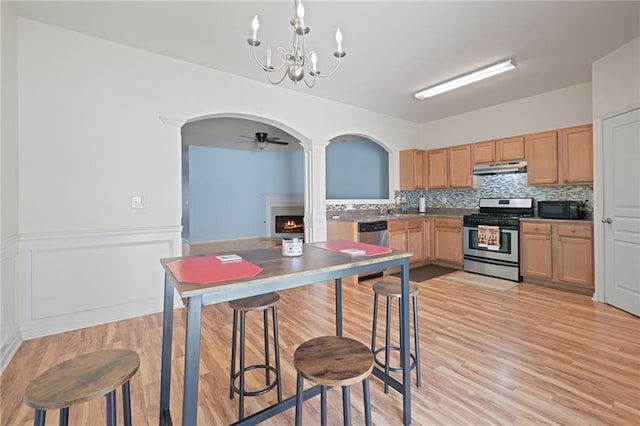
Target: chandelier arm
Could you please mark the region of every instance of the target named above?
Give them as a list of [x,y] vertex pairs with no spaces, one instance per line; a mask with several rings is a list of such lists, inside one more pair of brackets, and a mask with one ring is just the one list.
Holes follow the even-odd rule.
[[315,75],[311,74],[311,82],[310,84],[307,78],[307,74],[306,73],[303,79],[303,80],[305,84],[308,88],[313,88],[315,85],[316,80],[315,79]]
[[274,82],[271,78],[272,73],[270,72],[267,73],[268,80],[271,84],[276,85],[280,84],[285,78],[287,76],[287,72],[284,72],[282,76],[279,80],[275,81]]
[[[277,71],[283,68],[286,63],[285,63],[284,59],[281,59],[282,62],[281,62],[280,66],[276,68],[272,67],[268,67],[265,65],[263,65],[257,57],[255,50],[255,46],[252,46],[252,50],[253,56],[257,64],[265,71],[269,73]],[[282,48],[277,48],[280,49]]]
[[326,74],[324,74],[316,73],[315,76],[324,78],[332,76],[337,71],[340,66],[341,62],[341,57],[338,57],[337,59],[337,63],[335,67],[330,73]]

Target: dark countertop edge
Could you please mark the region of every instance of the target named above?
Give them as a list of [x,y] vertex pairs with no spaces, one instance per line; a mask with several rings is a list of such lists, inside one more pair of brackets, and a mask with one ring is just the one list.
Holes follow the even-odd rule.
[[388,221],[401,220],[406,220],[424,218],[449,217],[462,218],[465,214],[459,214],[431,213],[424,214],[406,214],[399,216],[374,216],[352,217],[330,217],[326,219],[329,221],[333,221],[354,222],[358,223],[365,222]]

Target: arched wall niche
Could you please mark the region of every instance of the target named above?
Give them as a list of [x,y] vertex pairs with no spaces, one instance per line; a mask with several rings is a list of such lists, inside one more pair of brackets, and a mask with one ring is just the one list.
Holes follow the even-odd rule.
[[381,141],[369,135],[358,133],[345,133],[332,138],[326,150],[326,193],[327,203],[336,204],[348,204],[355,203],[362,204],[386,202],[391,198],[392,191],[391,184],[391,149]]

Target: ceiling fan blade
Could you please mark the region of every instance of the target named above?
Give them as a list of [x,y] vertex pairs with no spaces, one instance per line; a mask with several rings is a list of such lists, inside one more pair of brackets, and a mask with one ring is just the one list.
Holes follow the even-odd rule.
[[279,140],[282,138],[276,137],[268,137],[267,136],[266,141],[272,142],[271,141]]
[[281,141],[271,140],[266,141],[269,143],[281,145],[287,145],[290,143],[288,142]]
[[248,139],[252,141],[254,141],[256,138],[252,136],[252,137],[247,136],[243,135],[241,135],[239,136],[247,139]]

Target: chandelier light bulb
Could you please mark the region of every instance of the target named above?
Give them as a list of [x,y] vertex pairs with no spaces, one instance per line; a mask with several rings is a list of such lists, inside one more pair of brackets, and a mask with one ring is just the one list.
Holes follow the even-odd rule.
[[257,39],[257,32],[259,28],[259,22],[258,17],[256,14],[253,19],[251,24],[252,32],[252,39],[255,40]]
[[296,17],[298,20],[298,26],[300,27],[304,27],[304,13],[305,15],[304,7],[301,2],[298,2],[296,10]]
[[338,26],[335,37],[337,44],[337,50],[338,52],[342,52],[342,44],[343,36]]
[[269,46],[267,47],[266,56],[266,65],[267,67],[271,67],[272,51],[271,46]]
[[314,73],[317,72],[317,56],[315,52],[316,51],[312,51],[310,55],[311,66],[312,70]]

